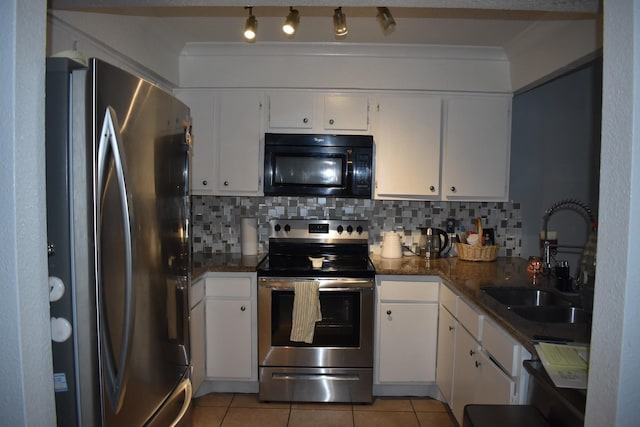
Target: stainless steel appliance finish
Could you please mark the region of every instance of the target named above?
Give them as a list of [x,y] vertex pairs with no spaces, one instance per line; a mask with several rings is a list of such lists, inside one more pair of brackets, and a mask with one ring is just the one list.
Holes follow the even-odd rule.
[[[258,303],[260,400],[272,401],[361,402],[372,402],[374,298],[374,269],[368,257],[368,234],[366,221],[293,220],[272,220],[269,255],[258,268]],[[316,322],[313,343],[290,342],[295,282],[309,280],[318,281],[322,321]],[[308,257],[323,257],[322,266],[314,268]]]
[[307,134],[279,134],[267,133],[265,136],[264,195],[296,195],[371,198],[373,183],[373,137],[368,135],[329,135]]
[[61,298],[51,302],[51,314],[71,333],[54,334],[52,343],[58,425],[73,426],[174,425],[184,419],[191,397],[188,315],[189,259],[189,109],[171,95],[144,80],[96,59],[90,59],[88,68],[63,58],[47,59],[46,102],[47,207],[48,238],[50,247],[49,274],[64,282],[65,290]]

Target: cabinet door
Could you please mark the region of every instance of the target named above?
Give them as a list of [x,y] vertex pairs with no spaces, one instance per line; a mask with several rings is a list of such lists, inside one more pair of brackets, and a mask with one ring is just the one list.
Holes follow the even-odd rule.
[[205,302],[202,300],[191,308],[189,325],[190,327],[190,347],[191,363],[193,370],[192,377],[193,393],[197,393],[198,389],[204,380],[205,374],[205,343],[206,339],[205,334]]
[[258,195],[261,190],[261,184],[262,168],[260,162],[260,126],[261,92],[239,92],[237,93],[222,93],[218,95],[219,114],[218,129],[218,192],[225,195]]
[[230,300],[206,298],[206,369],[207,377],[216,378],[241,379],[251,379],[253,363],[252,357],[251,304],[250,300]]
[[438,387],[448,403],[452,403],[453,391],[453,386],[455,343],[455,332],[458,324],[455,318],[440,304],[439,311],[438,335],[437,352],[437,362],[436,379]]
[[329,130],[343,130],[364,131],[368,130],[369,125],[368,114],[368,99],[367,95],[324,95],[324,129]]
[[298,93],[294,92],[277,93],[269,94],[269,114],[268,125],[269,129],[276,131],[284,129],[313,129],[314,94],[303,92]]
[[192,194],[198,195],[205,194],[213,194],[216,188],[215,175],[215,167],[214,124],[214,96],[212,92],[203,91],[199,92],[189,91],[176,92],[176,96],[190,107],[192,119],[192,131],[193,143],[191,151],[191,188]]
[[474,398],[472,403],[479,404],[510,404],[512,397],[515,393],[515,382],[493,363],[485,353],[478,354],[478,367],[479,375]]
[[456,330],[456,347],[454,365],[453,397],[451,407],[454,415],[461,426],[463,423],[463,414],[464,406],[475,401],[476,394],[476,385],[478,381],[480,373],[476,365],[478,361],[478,355],[480,350],[480,346],[470,334],[463,327],[459,326]]
[[437,304],[397,303],[384,303],[379,305],[378,342],[378,382],[431,382],[435,380],[435,363],[437,339]]
[[441,98],[434,96],[408,95],[384,95],[379,98],[378,114],[376,134],[376,164],[375,197],[379,199],[438,199],[440,192],[441,102]]
[[510,120],[511,98],[506,96],[462,96],[449,98],[447,102],[446,124],[443,147],[443,194],[446,200],[508,200],[508,194],[510,151]]

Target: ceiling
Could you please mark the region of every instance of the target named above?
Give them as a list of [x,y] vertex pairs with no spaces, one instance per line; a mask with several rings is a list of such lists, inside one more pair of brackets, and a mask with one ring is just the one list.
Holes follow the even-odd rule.
[[[339,42],[351,43],[418,44],[506,47],[512,41],[532,27],[542,22],[556,22],[581,20],[590,21],[601,19],[599,0],[400,0],[383,2],[390,8],[397,24],[394,33],[384,35],[376,19],[375,5],[367,5],[368,0],[342,0],[343,10],[347,18],[349,35],[339,38],[333,34],[332,18],[335,5],[323,5],[324,1],[298,0],[295,8],[300,11],[299,29],[294,38],[286,38],[280,29],[290,5],[279,0],[254,0],[253,13],[258,20],[258,43],[286,41],[317,43]],[[146,20],[153,26],[152,31],[169,31],[176,43],[199,42],[242,42],[241,35],[248,12],[244,7],[227,5],[238,3],[233,0],[50,0],[52,9],[101,13],[151,19]],[[429,7],[415,7],[415,3]]]

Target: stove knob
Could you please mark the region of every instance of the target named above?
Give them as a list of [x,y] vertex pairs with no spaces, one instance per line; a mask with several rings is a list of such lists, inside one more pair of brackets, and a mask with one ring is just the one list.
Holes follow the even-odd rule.
[[338,234],[342,234],[342,233],[344,230],[343,226],[341,225],[340,224],[337,228],[337,230]]
[[357,226],[356,230],[358,234],[362,234],[363,230],[362,226]]
[[347,228],[347,231],[350,235],[353,231],[353,228],[350,224]]
[[289,224],[286,224],[284,228],[284,230],[286,233],[290,232],[291,228]]
[[277,223],[274,227],[274,229],[277,233],[278,232],[281,230],[281,226],[278,224]]

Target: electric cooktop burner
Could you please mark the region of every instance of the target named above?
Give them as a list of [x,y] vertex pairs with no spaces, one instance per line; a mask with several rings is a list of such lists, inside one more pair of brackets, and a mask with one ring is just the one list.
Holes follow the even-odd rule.
[[[258,267],[258,275],[263,276],[307,276],[322,277],[335,276],[360,278],[375,276],[375,270],[368,256],[368,223],[364,221],[320,220],[288,220],[270,220],[269,252],[267,257]],[[316,263],[320,263],[321,257],[321,264],[314,266],[311,258],[316,258]]]

